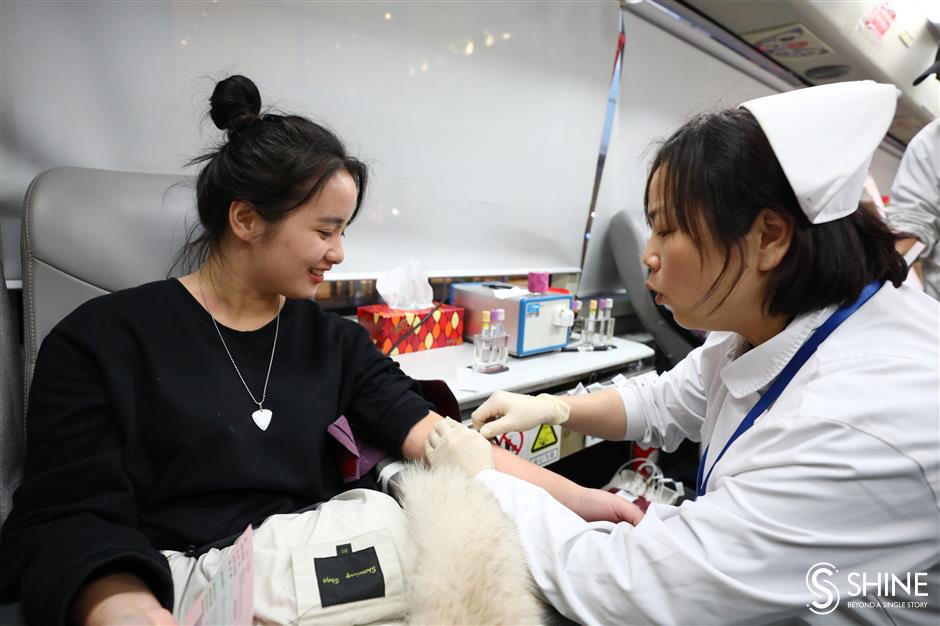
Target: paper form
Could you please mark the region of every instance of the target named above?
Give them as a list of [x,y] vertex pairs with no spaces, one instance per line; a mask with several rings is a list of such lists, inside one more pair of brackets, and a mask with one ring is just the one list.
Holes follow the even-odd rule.
[[188,610],[184,622],[184,626],[214,626],[218,625],[247,626],[252,624],[253,610],[253,590],[254,572],[252,527],[249,525],[225,556],[217,573],[213,577],[208,586]]

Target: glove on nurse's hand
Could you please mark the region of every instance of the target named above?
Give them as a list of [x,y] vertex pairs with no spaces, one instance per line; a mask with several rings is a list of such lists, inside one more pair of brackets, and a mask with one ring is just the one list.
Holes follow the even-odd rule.
[[479,433],[449,418],[445,418],[436,423],[424,444],[426,457],[432,468],[442,464],[451,464],[463,470],[472,477],[484,469],[493,469],[495,466],[492,447]]
[[541,424],[559,425],[566,421],[570,414],[569,406],[553,395],[541,394],[536,397],[503,391],[498,391],[471,414],[474,428],[478,429],[483,437],[489,439],[504,433],[514,431],[524,431]]

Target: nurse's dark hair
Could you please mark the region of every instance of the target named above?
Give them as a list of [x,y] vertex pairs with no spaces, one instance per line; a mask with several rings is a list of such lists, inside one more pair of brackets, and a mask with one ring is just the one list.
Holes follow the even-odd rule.
[[171,271],[180,267],[188,271],[201,265],[218,246],[228,227],[228,214],[231,201],[241,200],[251,205],[261,218],[269,223],[276,223],[317,194],[335,173],[344,170],[352,176],[357,186],[357,196],[353,219],[358,212],[365,193],[368,175],[366,164],[348,154],[343,143],[334,132],[302,116],[262,112],[260,92],[252,80],[240,75],[232,75],[217,83],[210,98],[209,115],[216,127],[227,132],[226,141],[190,161],[188,165],[204,164],[196,182],[196,195],[199,223],[194,225],[185,244],[178,253]]
[[769,314],[794,316],[824,307],[854,301],[867,283],[876,280],[900,285],[907,275],[906,263],[895,250],[895,242],[907,235],[891,231],[869,202],[862,202],[858,210],[846,217],[813,226],[802,211],[793,190],[766,137],[753,115],[745,109],[738,108],[696,116],[663,142],[656,152],[646,184],[644,203],[648,216],[652,175],[659,170],[664,212],[671,225],[689,234],[701,250],[708,233],[725,255],[722,271],[703,298],[702,303],[717,292],[722,294],[714,308],[721,306],[743,274],[743,263],[734,261],[733,250],[743,259],[744,238],[763,208],[773,209],[790,221],[793,230],[790,246],[780,264],[771,272],[764,304]]

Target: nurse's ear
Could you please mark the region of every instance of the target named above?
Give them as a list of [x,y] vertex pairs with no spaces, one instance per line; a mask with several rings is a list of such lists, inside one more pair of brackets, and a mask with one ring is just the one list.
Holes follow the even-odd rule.
[[753,224],[748,238],[755,246],[752,250],[758,270],[766,272],[775,269],[782,261],[791,244],[793,229],[792,221],[786,216],[779,212],[772,209],[763,209],[758,215]]
[[246,243],[258,238],[264,234],[267,225],[258,213],[249,203],[242,200],[233,200],[230,204],[228,216],[229,226],[236,239]]

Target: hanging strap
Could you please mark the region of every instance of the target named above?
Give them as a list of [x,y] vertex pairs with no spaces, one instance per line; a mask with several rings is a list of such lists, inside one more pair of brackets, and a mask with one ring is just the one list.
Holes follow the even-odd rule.
[[701,459],[697,475],[697,495],[702,496],[706,491],[708,482],[716,464],[720,461],[731,445],[754,424],[758,417],[766,411],[781,394],[799,370],[814,353],[820,344],[843,322],[874,295],[880,288],[882,283],[875,281],[866,286],[853,304],[840,307],[820,326],[800,348],[773,382],[769,389],[750,410],[726,443],[709,470],[707,475],[703,475],[708,450],[707,446]]
[[583,268],[586,257],[600,186],[612,131],[620,85],[623,57],[626,40],[624,25],[624,13],[622,9],[619,14],[619,28],[606,109],[596,168],[595,177],[585,230],[585,238],[582,243],[581,266]]

